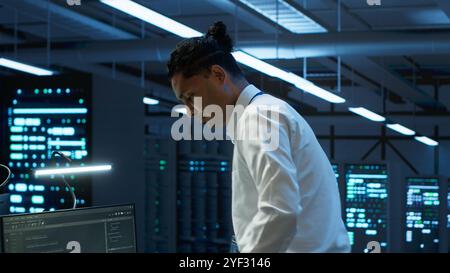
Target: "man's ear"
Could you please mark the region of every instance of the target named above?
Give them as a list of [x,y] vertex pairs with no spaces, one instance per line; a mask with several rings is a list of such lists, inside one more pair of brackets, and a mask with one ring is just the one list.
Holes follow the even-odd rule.
[[211,71],[211,75],[216,79],[222,84],[224,84],[227,77],[227,72],[219,65],[212,65],[210,71]]

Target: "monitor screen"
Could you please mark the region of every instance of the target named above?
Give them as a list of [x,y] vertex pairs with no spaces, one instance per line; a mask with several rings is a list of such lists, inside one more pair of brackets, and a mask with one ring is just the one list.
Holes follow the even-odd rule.
[[380,244],[382,252],[386,251],[387,245],[387,211],[388,189],[387,191],[388,175],[386,165],[382,164],[345,164],[345,180],[344,217],[352,247],[352,251],[358,253],[364,252],[369,242],[374,241]]
[[[0,141],[3,152],[0,156],[0,160],[9,166],[13,174],[9,183],[4,190],[10,193],[10,202],[9,213],[30,213],[71,208],[73,201],[68,188],[64,185],[60,176],[48,177],[37,179],[33,176],[33,170],[44,168],[67,165],[68,163],[60,158],[51,159],[53,151],[60,151],[72,160],[71,166],[80,166],[90,159],[90,78],[86,76],[57,76],[38,78],[12,77],[0,81],[0,109],[1,119],[6,121],[0,125]],[[90,206],[91,187],[89,177],[85,177],[71,175],[65,177],[77,194],[77,207]]]
[[3,249],[5,253],[125,253],[136,252],[135,226],[134,209],[134,205],[121,205],[123,206],[99,207],[78,209],[19,215],[11,215],[3,217],[2,221],[3,231]]
[[431,177],[408,177],[406,180],[406,195],[405,212],[406,220],[405,251],[410,252],[439,252],[439,208],[440,204],[439,199],[439,178]]

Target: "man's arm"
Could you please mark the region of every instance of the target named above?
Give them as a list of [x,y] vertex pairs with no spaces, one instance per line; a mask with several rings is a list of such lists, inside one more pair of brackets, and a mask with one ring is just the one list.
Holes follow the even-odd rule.
[[267,132],[268,127],[272,128],[271,134],[278,134],[278,145],[275,150],[271,149],[259,132],[257,139],[245,139],[244,132],[237,132],[241,139],[236,142],[238,146],[238,151],[244,159],[258,192],[258,209],[257,213],[246,228],[241,238],[243,243],[240,247],[241,252],[285,252],[296,233],[298,215],[301,211],[300,202],[300,191],[296,176],[296,167],[292,159],[289,135],[289,129],[286,116],[280,114],[277,119],[263,111],[256,111],[244,115],[240,121],[245,123],[244,128],[251,123],[254,130],[256,124]]

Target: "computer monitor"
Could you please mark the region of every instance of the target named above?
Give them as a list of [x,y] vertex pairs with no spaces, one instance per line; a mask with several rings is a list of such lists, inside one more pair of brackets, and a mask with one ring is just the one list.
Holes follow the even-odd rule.
[[18,215],[11,215],[2,217],[2,245],[4,253],[129,253],[136,252],[134,205],[119,205],[121,206],[98,207]]

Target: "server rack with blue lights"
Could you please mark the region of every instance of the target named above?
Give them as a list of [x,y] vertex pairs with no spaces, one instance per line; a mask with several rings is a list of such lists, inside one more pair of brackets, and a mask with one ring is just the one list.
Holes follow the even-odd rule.
[[231,146],[229,142],[221,141],[179,141],[178,146],[178,185],[177,192],[178,230],[178,248],[180,252],[228,252],[232,230],[231,228]]
[[[2,120],[8,121],[1,124],[3,133],[0,139],[2,146],[1,162],[6,162],[12,171],[11,180],[5,190],[10,196],[9,213],[29,213],[56,210],[71,207],[72,202],[68,187],[63,184],[59,176],[37,179],[33,174],[33,170],[41,168],[56,166],[68,166],[69,164],[59,158],[52,158],[52,152],[58,151],[72,159],[71,166],[81,166],[90,160],[91,93],[91,77],[84,75],[73,75],[71,76],[55,76],[43,78],[13,77],[2,79],[0,86],[2,97],[0,108]],[[90,178],[71,175],[66,177],[77,196],[77,207],[91,206],[91,186]]]
[[145,162],[145,213],[146,217],[145,222],[145,250],[148,252],[176,252],[176,209],[175,205],[176,201],[176,143],[161,137],[151,136],[147,136],[145,140],[145,148],[144,152]]
[[343,209],[344,213],[343,217],[348,231],[352,252],[361,253],[365,251],[368,243],[372,241],[376,241],[380,244],[382,253],[388,250],[388,186],[389,180],[387,166],[384,164],[344,164],[344,184],[345,186],[343,200]]
[[440,218],[441,212],[441,179],[438,177],[406,177],[405,182],[406,192],[405,196],[406,200],[405,209],[405,252],[439,252],[440,240],[440,228],[441,222]]
[[146,178],[146,252],[180,252],[184,253],[225,252],[229,251],[232,230],[231,217],[231,171],[232,145],[229,141],[185,140],[177,141],[169,139],[167,126],[172,122],[162,123],[160,127],[154,121],[154,113],[147,112],[149,125],[146,130],[145,160]]

